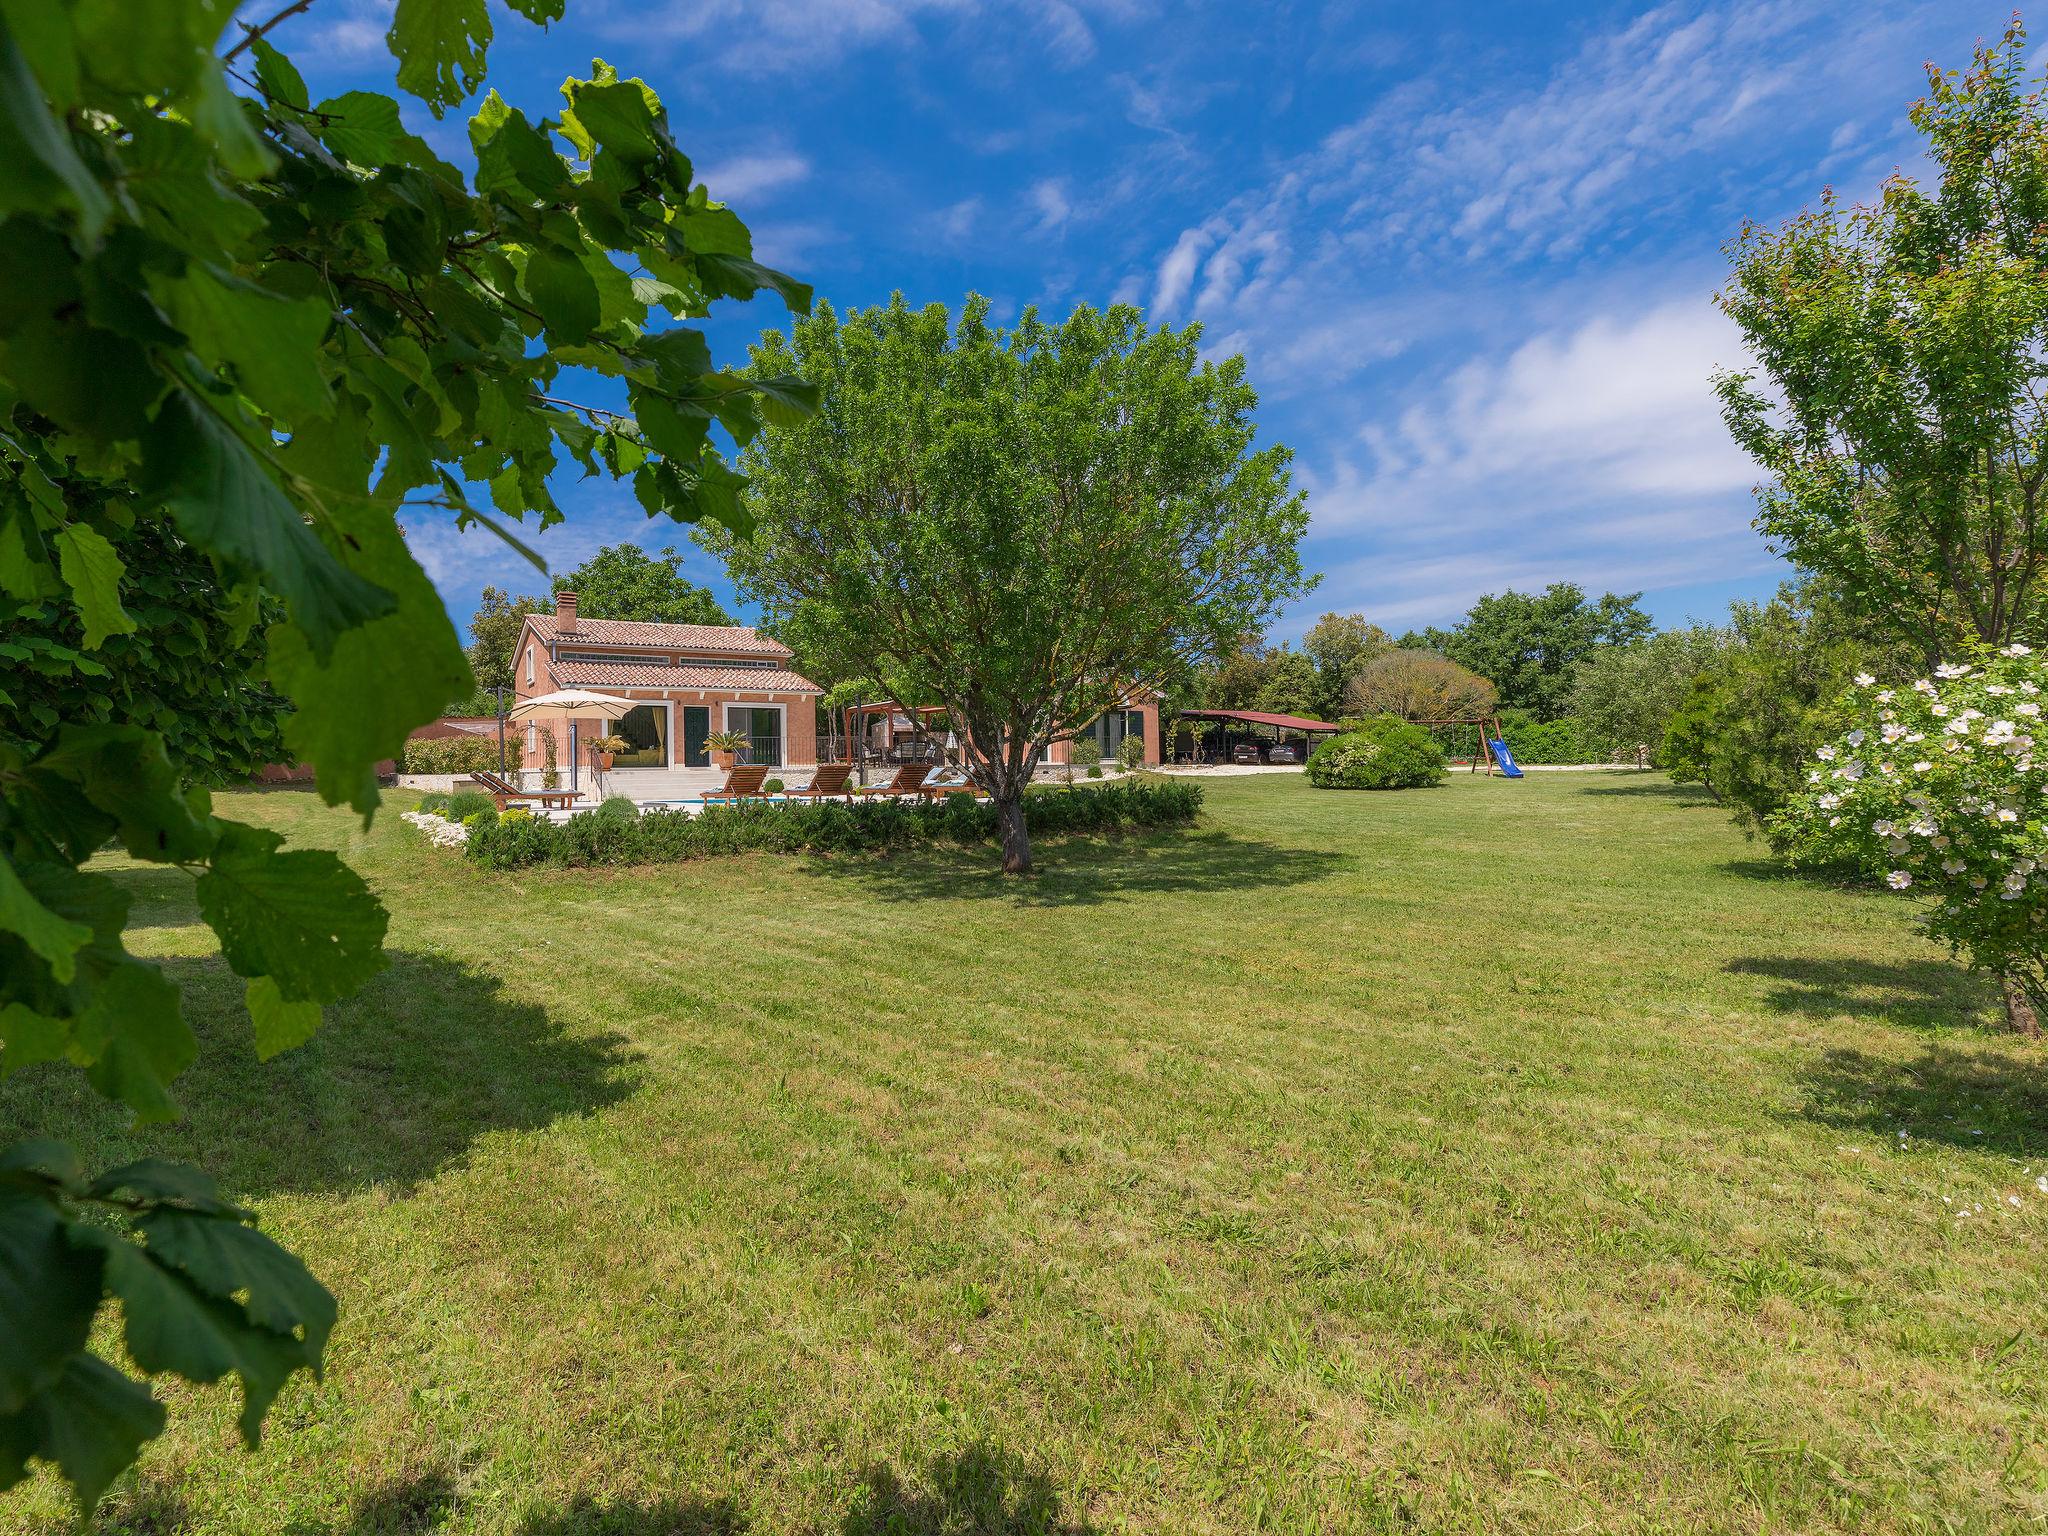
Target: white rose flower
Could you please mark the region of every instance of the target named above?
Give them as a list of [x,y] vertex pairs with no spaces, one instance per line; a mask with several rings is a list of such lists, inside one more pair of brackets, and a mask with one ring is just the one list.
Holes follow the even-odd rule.
[[1893,870],[1887,874],[1886,879],[1889,886],[1896,890],[1904,890],[1911,886],[1913,882],[1912,874],[1904,870]]

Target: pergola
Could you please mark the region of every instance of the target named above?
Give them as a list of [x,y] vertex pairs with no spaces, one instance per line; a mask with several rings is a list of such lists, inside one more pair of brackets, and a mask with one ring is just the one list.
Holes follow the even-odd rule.
[[[1197,759],[1221,761],[1231,751],[1232,726],[1243,727],[1241,734],[1256,742],[1266,738],[1275,743],[1287,740],[1290,735],[1301,737],[1305,755],[1313,737],[1336,734],[1341,727],[1326,722],[1272,712],[1218,709],[1181,710],[1177,719],[1207,722],[1211,728],[1198,739]],[[1217,738],[1212,760],[1208,743],[1212,735]]]
[[908,720],[914,733],[920,738],[928,739],[931,734],[928,722],[946,717],[949,712],[943,705],[908,706],[894,700],[882,701],[845,706],[841,711],[847,760],[857,766],[865,783],[868,764],[872,756],[867,747],[867,721],[877,715],[891,720],[899,716]]

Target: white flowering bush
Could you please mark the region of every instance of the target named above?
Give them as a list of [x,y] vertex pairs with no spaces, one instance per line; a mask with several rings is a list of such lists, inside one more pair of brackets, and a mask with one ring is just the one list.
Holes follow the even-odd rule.
[[1929,903],[1925,919],[1930,934],[2002,978],[2009,1021],[2032,1033],[2048,1002],[2048,741],[2042,741],[2042,710],[2048,703],[2048,668],[2024,645],[1938,667],[1934,676],[1899,687],[1881,687],[1867,674],[1859,675],[1844,708],[1854,727],[1820,749],[1802,787],[1779,817],[1797,862],[1848,862]]
[[430,812],[411,811],[402,813],[401,819],[421,830],[433,845],[440,848],[460,849],[467,843],[468,829],[460,823]]

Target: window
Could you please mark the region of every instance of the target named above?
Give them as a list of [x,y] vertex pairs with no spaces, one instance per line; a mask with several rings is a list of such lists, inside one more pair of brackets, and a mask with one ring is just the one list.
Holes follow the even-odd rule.
[[782,709],[776,706],[751,706],[729,705],[725,709],[726,729],[746,734],[750,745],[741,753],[740,762],[782,767]]
[[537,726],[535,722],[529,721],[526,728],[526,750],[529,755],[536,752],[538,747],[537,734]]
[[671,664],[669,657],[658,654],[649,655],[643,652],[630,652],[557,651],[557,660],[561,662],[592,664],[625,664],[662,666]]
[[530,642],[526,651],[526,683],[529,688],[535,685],[535,648]]

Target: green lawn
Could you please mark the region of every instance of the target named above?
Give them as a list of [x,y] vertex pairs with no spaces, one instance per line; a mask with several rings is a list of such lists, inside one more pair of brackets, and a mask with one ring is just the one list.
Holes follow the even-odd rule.
[[[2048,1196],[2048,1053],[1990,1033],[1991,995],[1913,933],[1906,903],[1784,877],[1711,806],[1651,775],[1553,774],[1389,795],[1314,792],[1295,776],[1218,781],[1196,832],[1042,848],[1039,878],[1004,882],[989,850],[832,861],[767,857],[607,874],[481,875],[387,815],[372,834],[294,791],[228,796],[227,811],[346,853],[391,906],[393,968],[301,1050],[262,1067],[182,876],[135,870],[140,950],[173,957],[206,1041],[178,1127],[134,1136],[71,1075],[39,1069],[0,1089],[0,1133],[64,1133],[104,1160],[154,1148],[213,1168],[339,1293],[327,1382],[288,1390],[257,1456],[234,1449],[232,1389],[174,1389],[171,1431],[104,1508],[102,1530],[159,1533],[587,1532],[2012,1531],[2048,1520]],[[47,1481],[0,1509],[4,1529],[59,1529],[63,1503]]]

